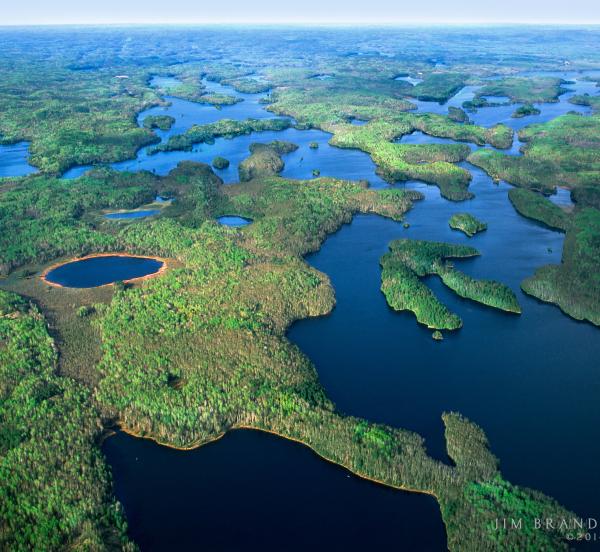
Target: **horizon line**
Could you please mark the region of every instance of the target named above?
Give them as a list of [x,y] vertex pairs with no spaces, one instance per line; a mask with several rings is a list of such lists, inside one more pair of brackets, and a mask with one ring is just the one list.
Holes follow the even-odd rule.
[[71,27],[75,26],[92,27],[212,27],[306,27],[310,25],[333,28],[343,27],[366,28],[371,28],[375,27],[384,28],[427,27],[471,27],[475,26],[488,27],[595,27],[600,27],[600,20],[592,22],[577,21],[569,22],[530,22],[471,20],[457,21],[427,21],[423,20],[405,21],[373,21],[373,22],[316,20],[288,21],[262,21],[258,20],[246,21],[227,21],[216,20],[212,21],[199,21],[195,22],[183,21],[160,22],[154,21],[131,21],[97,22],[84,21],[43,23],[39,22],[29,23],[13,22],[0,24],[0,28],[33,27]]

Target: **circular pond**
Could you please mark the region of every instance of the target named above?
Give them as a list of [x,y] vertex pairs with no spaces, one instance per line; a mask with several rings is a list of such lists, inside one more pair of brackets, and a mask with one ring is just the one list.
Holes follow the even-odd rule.
[[155,258],[120,255],[115,254],[89,257],[67,262],[49,270],[43,277],[45,281],[51,284],[64,287],[81,288],[97,287],[119,281],[126,281],[144,277],[160,272],[165,265],[164,261]]

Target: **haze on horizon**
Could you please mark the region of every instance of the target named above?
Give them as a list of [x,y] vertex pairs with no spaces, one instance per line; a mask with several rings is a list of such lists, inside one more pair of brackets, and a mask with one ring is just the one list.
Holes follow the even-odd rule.
[[0,25],[116,24],[297,24],[349,25],[482,24],[576,24],[587,25],[600,24],[600,6],[596,0],[574,0],[549,5],[547,0],[506,0],[489,4],[478,0],[430,0],[425,3],[388,0],[371,0],[367,2],[355,0],[304,0],[301,4],[280,2],[275,0],[258,0],[254,2],[231,0],[225,3],[210,3],[191,0],[172,0],[166,3],[162,0],[108,0],[87,3],[80,0],[33,0],[29,2],[8,2],[1,8]]

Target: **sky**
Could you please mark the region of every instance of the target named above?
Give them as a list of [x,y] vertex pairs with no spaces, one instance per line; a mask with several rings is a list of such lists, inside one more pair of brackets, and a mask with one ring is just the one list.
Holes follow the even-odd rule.
[[300,24],[315,23],[330,25],[357,25],[380,24],[386,25],[483,23],[488,24],[514,23],[531,24],[600,24],[600,2],[596,0],[438,0],[295,0],[119,0],[32,0],[26,1],[0,0],[0,25],[79,24],[215,24]]

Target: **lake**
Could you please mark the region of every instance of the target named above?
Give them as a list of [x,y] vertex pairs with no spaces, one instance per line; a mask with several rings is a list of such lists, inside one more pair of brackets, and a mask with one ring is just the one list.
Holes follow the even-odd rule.
[[119,281],[131,280],[157,273],[163,266],[165,262],[148,257],[138,257],[114,254],[92,257],[71,261],[50,270],[45,276],[45,280],[50,283],[65,287],[82,288],[96,287]]
[[[507,480],[548,493],[583,516],[600,517],[598,500],[600,443],[595,437],[600,421],[597,399],[600,386],[598,329],[565,316],[558,308],[522,294],[519,283],[544,264],[560,262],[564,235],[520,216],[508,201],[508,184],[495,184],[484,172],[466,163],[460,164],[473,174],[474,199],[458,203],[444,200],[436,187],[414,181],[396,185],[401,188],[421,190],[426,196],[405,216],[411,227],[376,216],[361,215],[326,240],[320,251],[306,258],[309,263],[329,276],[336,291],[337,306],[329,316],[298,321],[287,334],[313,361],[326,391],[342,412],[417,431],[425,438],[428,451],[434,457],[447,462],[441,412],[456,409],[483,426]],[[236,431],[221,441],[192,452],[174,451],[121,433],[107,440],[103,447],[114,470],[117,497],[124,503],[133,537],[146,549],[190,548],[203,541],[209,549],[278,549],[278,542],[303,550],[317,542],[335,550],[360,546],[364,533],[377,540],[376,549],[404,548],[444,550],[445,542],[438,508],[426,497],[395,492],[357,479],[319,459],[299,445],[254,432]],[[438,343],[431,338],[431,331],[419,326],[412,314],[392,312],[381,293],[379,260],[392,240],[404,237],[468,244],[482,251],[481,257],[456,262],[456,266],[473,277],[497,279],[515,290],[524,312],[519,316],[484,307],[453,295],[436,277],[426,279],[434,293],[464,320],[464,327]],[[315,168],[323,175],[368,180],[377,187],[388,186],[376,173],[369,156],[359,151],[337,149],[326,144],[331,135],[320,131],[287,130],[279,133],[260,133],[196,146],[192,152],[170,152],[147,157],[142,149],[137,159],[116,166],[147,168],[164,175],[184,159],[209,162],[218,154],[232,161],[230,168],[216,172],[227,182],[237,182],[237,166],[253,141],[290,140],[301,147],[285,157],[284,177],[310,179]],[[509,117],[518,105],[485,108],[470,116],[476,123],[491,125],[502,120],[516,130],[529,123],[542,121],[572,110],[589,113],[589,109],[568,103],[569,91],[555,104],[542,104],[542,114],[517,120]],[[488,230],[471,239],[447,226],[451,214],[467,211],[488,224]],[[452,143],[416,132],[402,139],[402,143]],[[466,87],[447,103],[459,105],[475,93],[474,87]],[[421,101],[418,109],[446,113],[447,106]],[[559,191],[553,200],[568,206],[568,192]],[[571,88],[583,92],[591,83],[578,80]],[[516,139],[510,152],[518,156],[520,143]],[[319,149],[308,147],[315,140]]]
[[116,492],[127,512],[131,535],[144,551],[180,550],[243,551],[283,550],[287,552],[313,550],[378,550],[403,548],[408,550],[437,551],[445,549],[445,531],[435,499],[426,495],[408,495],[352,476],[345,470],[322,460],[306,447],[259,431],[238,430],[213,443],[192,451],[174,450],[120,433],[104,441],[103,450],[113,469]]
[[221,224],[226,226],[235,227],[241,227],[246,226],[252,223],[252,220],[245,218],[237,216],[222,216],[216,219]]
[[37,172],[37,169],[28,163],[29,151],[29,142],[18,142],[18,143],[6,145],[0,145],[0,177],[17,176],[23,176]]

